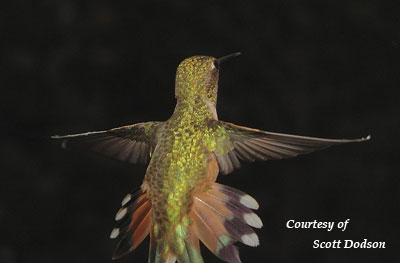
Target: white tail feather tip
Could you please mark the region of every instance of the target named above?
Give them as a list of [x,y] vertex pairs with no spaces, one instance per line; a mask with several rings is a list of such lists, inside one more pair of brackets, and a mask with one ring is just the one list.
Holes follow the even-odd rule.
[[240,199],[240,203],[247,207],[255,210],[259,208],[259,205],[255,199],[249,195],[245,194],[247,195],[243,195]]
[[110,236],[111,239],[116,239],[114,238],[118,237],[119,233],[119,228],[114,228],[111,233]]
[[253,227],[257,228],[261,228],[263,225],[261,219],[254,213],[246,213],[248,214],[244,214],[243,218],[247,224]]
[[127,194],[124,198],[121,203],[122,206],[125,206],[131,199],[131,195],[129,194]]
[[127,208],[121,208],[117,213],[115,217],[115,220],[118,221],[122,219],[126,214],[127,212]]
[[254,233],[250,234],[246,234],[241,237],[242,242],[247,245],[250,246],[254,247],[259,245],[259,241],[258,236]]

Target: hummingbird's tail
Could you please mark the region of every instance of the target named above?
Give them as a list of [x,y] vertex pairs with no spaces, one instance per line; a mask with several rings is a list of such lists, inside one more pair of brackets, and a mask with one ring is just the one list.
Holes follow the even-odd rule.
[[[234,188],[215,183],[212,183],[211,188],[204,192],[199,192],[194,194],[192,206],[191,210],[188,216],[190,224],[185,228],[184,219],[177,229],[177,233],[184,233],[181,243],[177,241],[183,236],[179,235],[174,239],[175,245],[171,244],[167,253],[163,252],[165,247],[165,243],[171,236],[163,238],[155,238],[150,230],[151,235],[150,244],[149,263],[173,263],[176,261],[179,263],[204,263],[200,253],[199,239],[214,254],[222,260],[231,263],[240,263],[239,253],[237,247],[233,244],[238,241],[250,246],[256,246],[260,244],[257,236],[251,227],[259,228],[263,226],[260,219],[251,209],[258,209],[258,204],[254,198]],[[179,249],[182,253],[176,253]]]
[[223,261],[233,263],[240,263],[239,252],[234,243],[238,241],[250,246],[259,246],[259,239],[251,227],[262,228],[262,221],[251,209],[258,209],[258,204],[254,198],[234,188],[213,182],[209,190],[194,193],[192,207],[189,214],[182,217],[182,222],[176,228],[175,233],[165,233],[165,236],[155,236],[163,228],[152,221],[152,209],[151,202],[141,190],[133,194],[127,195],[122,202],[122,207],[118,212],[115,219],[121,223],[112,231],[110,238],[115,238],[121,234],[123,236],[116,249],[113,259],[118,258],[134,250],[150,232],[149,263],[173,263],[177,261],[181,263],[204,263],[200,251],[199,240],[203,243],[208,249]]

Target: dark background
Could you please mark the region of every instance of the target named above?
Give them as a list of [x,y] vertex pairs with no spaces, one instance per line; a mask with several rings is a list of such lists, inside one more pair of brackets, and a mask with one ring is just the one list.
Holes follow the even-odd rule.
[[[183,0],[158,2],[86,0],[30,1],[16,0],[2,8],[0,19],[1,41],[1,141],[0,154],[2,170],[0,180],[0,262],[110,262],[116,242],[108,239],[121,200],[133,187],[141,184],[146,167],[118,162],[87,153],[61,149],[59,145],[48,140],[48,136],[106,129],[148,120],[166,120],[174,109],[174,76],[177,65],[186,57],[201,54],[218,57],[241,50],[242,56],[224,65],[221,69],[218,108],[220,119],[251,127],[272,131],[331,138],[356,138],[372,134],[372,141],[341,146],[293,159],[250,164],[228,176],[220,176],[218,181],[252,194],[260,203],[259,214],[265,225],[258,232],[261,244],[258,248],[240,246],[242,262],[396,262],[398,248],[399,173],[394,169],[398,160],[399,96],[400,21],[398,1],[369,0],[365,1],[249,1],[235,2],[200,1],[196,4]],[[313,240],[353,239],[361,242],[365,237],[370,241],[385,241],[387,249],[312,249]],[[320,230],[289,230],[285,227],[287,220],[308,221],[342,221],[349,218],[350,224],[345,232]],[[148,239],[135,252],[116,262],[147,262]],[[203,247],[202,252],[207,263],[220,261]]]

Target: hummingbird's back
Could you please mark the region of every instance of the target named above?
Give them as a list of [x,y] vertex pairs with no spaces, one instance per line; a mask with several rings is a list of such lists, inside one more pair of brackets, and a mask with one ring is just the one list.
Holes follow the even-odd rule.
[[147,170],[143,186],[152,204],[153,214],[153,238],[162,251],[170,251],[174,255],[181,255],[185,247],[185,240],[188,235],[187,231],[192,222],[190,215],[192,207],[194,192],[203,191],[208,181],[214,180],[218,171],[216,165],[212,171],[206,170],[211,164],[217,160],[211,158],[212,154],[209,150],[212,139],[207,124],[206,112],[201,112],[208,109],[194,104],[189,107],[186,102],[182,105],[178,105],[176,110],[172,117],[160,128],[158,136],[159,140],[154,152]]

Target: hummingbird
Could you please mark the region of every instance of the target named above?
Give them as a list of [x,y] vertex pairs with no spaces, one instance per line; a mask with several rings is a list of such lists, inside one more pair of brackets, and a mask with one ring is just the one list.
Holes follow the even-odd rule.
[[228,174],[239,168],[243,162],[261,161],[294,157],[334,145],[370,140],[370,136],[359,139],[326,139],[276,133],[245,127],[219,120],[216,109],[217,101],[219,70],[222,63],[241,54],[237,52],[217,59],[210,56],[192,56],[182,61],[177,68],[175,83],[176,106],[172,115],[168,120],[144,122],[112,129],[64,136],[51,136],[55,139],[62,139],[64,148],[69,143],[78,143],[96,152],[127,162],[148,164],[143,182],[137,191],[127,194],[123,199],[114,220],[118,221],[110,236],[111,239],[119,238],[119,242],[113,255],[114,260],[134,251],[149,234],[150,236],[149,263],[199,263],[204,262],[200,252],[200,241],[216,256],[223,261],[233,263],[241,262],[235,243],[239,242],[254,247],[259,245],[259,239],[253,228],[262,228],[262,220],[253,212],[260,207],[255,199],[242,191],[216,182],[218,174]]

